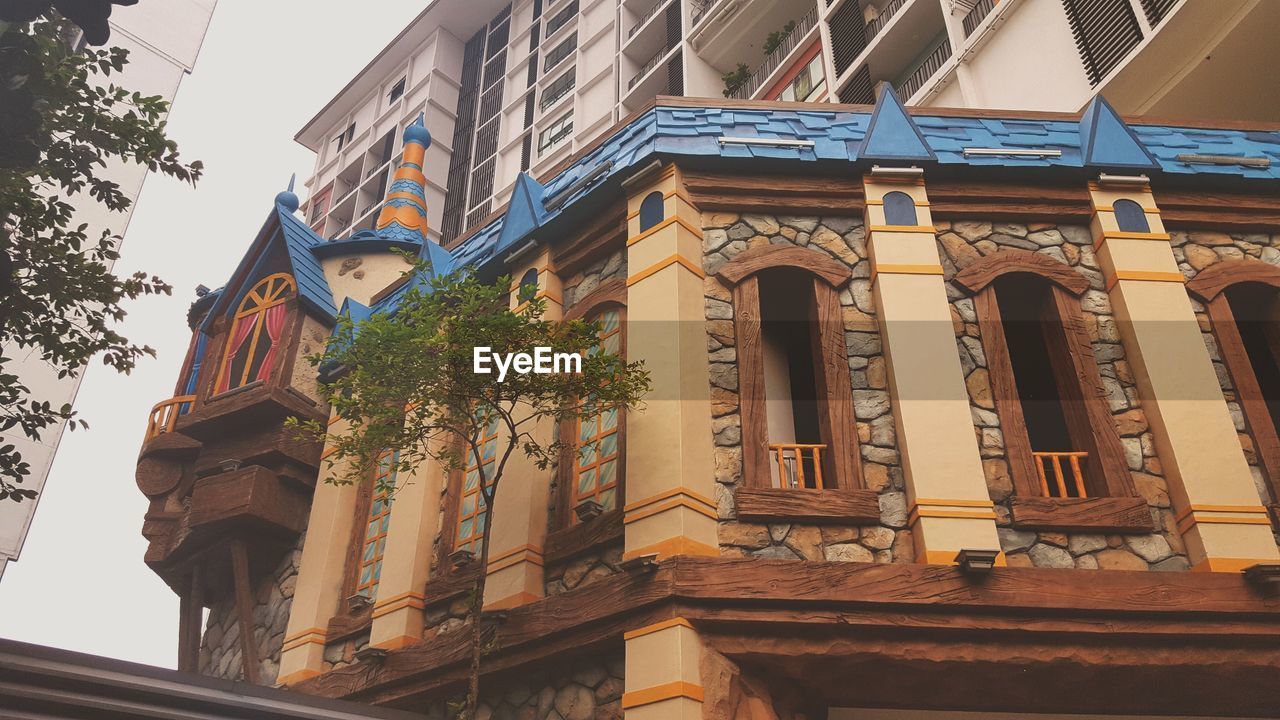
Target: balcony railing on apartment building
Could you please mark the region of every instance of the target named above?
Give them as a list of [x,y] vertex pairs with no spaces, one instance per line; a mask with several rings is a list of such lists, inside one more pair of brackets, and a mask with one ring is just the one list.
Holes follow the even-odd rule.
[[628,38],[634,36],[638,30],[644,26],[647,22],[670,2],[670,0],[658,0],[655,4],[638,19],[628,32]]
[[894,0],[888,4],[879,12],[878,16],[866,25],[865,34],[868,45],[874,37],[884,28],[908,0]]
[[999,2],[999,0],[979,0],[965,17],[962,22],[965,37],[968,38],[991,12]]
[[778,475],[781,487],[785,489],[797,489],[801,488],[816,489],[823,488],[821,452],[827,449],[826,444],[770,444],[769,449],[774,456],[778,471]]
[[[1084,482],[1081,465],[1088,457],[1088,452],[1071,451],[1067,452],[1032,452],[1042,493],[1046,497],[1055,497],[1064,498],[1071,497],[1084,498],[1088,497]],[[1070,472],[1069,484],[1062,465],[1064,460],[1069,464]],[[1046,469],[1046,462],[1052,470],[1053,488],[1051,489],[1050,482]]]
[[179,417],[189,412],[192,403],[196,399],[194,395],[185,395],[171,398],[156,404],[150,412],[144,442],[148,442],[162,434],[173,431]]
[[632,88],[652,70],[656,67],[668,52],[670,48],[664,45],[654,56],[650,58],[634,76],[629,80],[628,87],[628,91]]
[[817,11],[816,6],[798,20],[794,28],[774,51],[767,56],[765,60],[738,89],[733,92],[731,96],[737,99],[749,99],[758,91],[760,87],[788,57],[816,24],[817,20]]
[[949,40],[945,40],[940,45],[927,55],[924,59],[897,88],[899,95],[904,101],[913,96],[924,84],[928,79],[944,65],[951,56],[952,51]]
[[691,18],[691,26],[696,26],[698,22],[710,12],[710,11],[723,0],[693,0],[692,4],[693,10]]

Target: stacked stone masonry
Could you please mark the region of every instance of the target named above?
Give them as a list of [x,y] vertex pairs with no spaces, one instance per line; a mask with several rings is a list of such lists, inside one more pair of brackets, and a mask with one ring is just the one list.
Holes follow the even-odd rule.
[[[294,593],[305,535],[299,537],[296,546],[285,554],[273,572],[256,583],[254,590],[254,635],[260,664],[259,681],[264,684],[274,683],[278,673],[281,651]],[[233,680],[242,679],[242,647],[233,592],[228,591],[225,596],[218,598],[210,608],[206,628],[202,637],[199,661],[199,672],[204,675]]]
[[[622,720],[621,700],[624,688],[624,664],[622,651],[603,656],[590,657],[558,663],[553,670],[535,671],[518,679],[481,686],[481,701],[476,713],[476,720]],[[438,701],[426,709],[425,720],[450,720],[456,716],[447,701]]]
[[[912,540],[907,525],[906,497],[882,350],[870,285],[870,264],[862,219],[850,217],[777,216],[725,213],[703,214],[705,293],[716,474],[721,554],[732,556],[863,562],[913,562]],[[742,480],[741,418],[739,411],[737,362],[731,291],[712,275],[741,252],[766,245],[793,245],[818,251],[850,267],[854,280],[840,293],[864,484],[879,494],[882,521],[877,525],[756,524],[737,521],[733,497]]]

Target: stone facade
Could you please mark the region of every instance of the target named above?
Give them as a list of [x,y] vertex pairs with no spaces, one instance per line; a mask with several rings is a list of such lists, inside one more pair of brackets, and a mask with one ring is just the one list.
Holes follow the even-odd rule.
[[[606,655],[568,660],[550,669],[531,673],[515,681],[497,685],[482,683],[480,703],[476,713],[476,720],[622,720],[621,700],[624,689],[624,663],[622,651]],[[447,702],[441,701],[432,704],[426,711],[426,720],[450,720],[455,716]]]
[[[259,679],[262,684],[273,684],[278,674],[280,655],[295,588],[305,534],[298,538],[296,546],[285,554],[272,574],[260,580],[254,588],[254,633],[260,665]],[[210,607],[205,631],[202,636],[199,663],[199,674],[234,680],[242,678],[242,654],[239,625],[233,592],[229,592]]]
[[597,261],[584,269],[570,276],[561,278],[563,294],[563,307],[567,311],[597,288],[603,282],[614,278],[625,279],[627,275],[626,248],[620,248],[607,257]]
[[854,280],[840,293],[865,487],[880,493],[881,524],[866,526],[740,523],[735,519],[734,492],[742,481],[741,421],[738,396],[738,376],[731,293],[716,277],[706,278],[705,291],[716,472],[721,552],[726,555],[815,560],[876,562],[910,562],[914,559],[907,519],[905,487],[896,440],[896,433],[870,283],[870,267],[863,223],[860,218],[781,216],[724,213],[704,215],[704,268],[709,276],[746,249],[769,245],[794,245],[820,251],[850,267]]
[[[1125,354],[1088,227],[977,221],[937,222],[938,240],[957,339],[957,343],[990,495],[995,504],[1001,545],[1011,566],[1095,569],[1158,570],[1186,570],[1190,567],[1171,507],[1168,491],[1152,435],[1140,405],[1138,389]],[[1106,394],[1136,489],[1147,501],[1157,532],[1146,534],[1100,534],[1033,531],[1011,528],[1008,502],[1014,491],[1006,456],[1005,443],[995,405],[973,299],[968,292],[951,282],[956,272],[989,255],[1009,248],[1041,253],[1076,270],[1090,282],[1080,302]]]
[[547,596],[558,595],[605,578],[622,571],[620,566],[624,550],[622,541],[590,552],[584,553],[562,562],[548,565],[544,578],[544,591]]

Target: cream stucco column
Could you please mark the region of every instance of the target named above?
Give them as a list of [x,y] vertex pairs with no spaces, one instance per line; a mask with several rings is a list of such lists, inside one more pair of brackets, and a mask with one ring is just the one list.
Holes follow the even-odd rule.
[[[869,176],[865,178],[867,238],[872,264],[872,283],[904,471],[911,529],[918,562],[952,564],[961,549],[999,550],[993,506],[988,493],[956,344],[924,181],[916,178],[889,181]],[[886,224],[884,196],[896,192],[906,193],[915,202],[916,224],[912,226]]]
[[[1126,352],[1138,382],[1143,410],[1148,418],[1169,484],[1170,496],[1195,570],[1234,572],[1258,562],[1275,562],[1280,555],[1271,532],[1266,509],[1261,505],[1229,413],[1157,207],[1148,186],[1105,188],[1090,184],[1094,212],[1091,229]],[[1121,231],[1112,207],[1119,200],[1133,200],[1144,209],[1148,227],[1145,232]]]
[[[348,551],[352,536],[356,502],[359,489],[356,484],[337,485],[320,481],[315,488],[294,594],[282,649],[278,683],[289,684],[320,674],[322,670],[327,626],[340,604]],[[346,430],[346,421],[335,422],[331,420],[330,433],[340,433]],[[334,449],[327,443],[321,458],[329,456]],[[321,478],[328,470],[322,466]]]
[[685,618],[674,618],[625,633],[625,692],[621,701],[626,720],[698,720],[702,718],[703,689],[699,672],[702,644],[697,633]]
[[[714,501],[714,469],[703,290],[701,220],[699,211],[687,200],[677,169],[670,165],[653,180],[632,188],[628,202],[627,359],[642,361],[651,376],[652,389],[642,410],[628,413],[626,429],[625,558],[654,554],[660,557],[683,554],[717,555],[716,512]],[[663,195],[663,219],[642,232],[639,209],[644,198],[655,192]]]
[[397,490],[393,500],[376,600],[372,612],[370,645],[392,651],[420,641],[424,626],[425,588],[428,580],[433,542],[440,520],[440,489],[444,479],[441,464],[430,458],[407,476],[398,475],[396,479]]

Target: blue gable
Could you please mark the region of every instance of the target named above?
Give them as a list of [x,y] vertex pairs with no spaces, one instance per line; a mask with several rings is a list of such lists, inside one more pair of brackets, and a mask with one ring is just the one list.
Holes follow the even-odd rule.
[[1158,165],[1130,129],[1102,96],[1098,94],[1091,102],[1085,111],[1079,125],[1081,140],[1081,154],[1085,164],[1092,167],[1151,170],[1157,169]]

